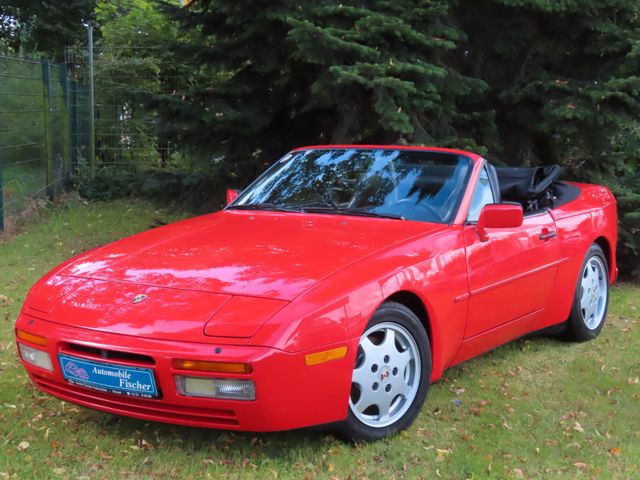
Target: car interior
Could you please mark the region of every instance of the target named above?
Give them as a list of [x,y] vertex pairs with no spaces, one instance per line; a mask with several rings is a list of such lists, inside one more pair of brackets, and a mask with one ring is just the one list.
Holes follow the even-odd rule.
[[563,171],[562,167],[555,165],[532,167],[497,167],[487,164],[490,181],[494,187],[494,193],[497,203],[504,202],[514,202],[523,206],[524,215],[531,215],[566,204],[578,198],[580,191],[578,187],[562,182],[558,180]]

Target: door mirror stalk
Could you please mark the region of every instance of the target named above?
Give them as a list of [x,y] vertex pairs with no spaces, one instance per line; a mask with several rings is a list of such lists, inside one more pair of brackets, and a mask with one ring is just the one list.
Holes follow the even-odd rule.
[[226,205],[228,205],[232,203],[239,196],[240,192],[239,190],[235,189],[227,189],[226,194]]

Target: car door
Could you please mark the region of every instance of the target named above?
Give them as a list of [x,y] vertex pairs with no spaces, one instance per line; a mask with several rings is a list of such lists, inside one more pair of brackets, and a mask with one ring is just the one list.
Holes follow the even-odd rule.
[[554,221],[547,211],[524,217],[521,227],[493,229],[488,229],[488,240],[481,241],[475,228],[475,223],[483,206],[500,199],[494,193],[485,166],[479,178],[469,211],[468,220],[464,230],[469,284],[469,307],[465,338],[469,338],[518,319],[528,321],[541,314],[549,299],[557,271],[559,252]]

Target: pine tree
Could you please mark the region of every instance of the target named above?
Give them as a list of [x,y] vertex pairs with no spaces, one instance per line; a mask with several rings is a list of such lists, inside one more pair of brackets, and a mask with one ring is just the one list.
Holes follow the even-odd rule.
[[461,46],[466,53],[461,71],[467,75],[485,80],[490,86],[486,100],[495,109],[498,143],[504,147],[489,154],[492,159],[516,165],[559,163],[566,167],[569,178],[608,185],[618,197],[620,212],[620,261],[628,274],[635,267],[639,275],[640,235],[640,171],[638,167],[638,153],[640,145],[640,4],[635,0],[578,0],[559,2],[548,0],[486,0],[479,2],[460,2],[455,14],[469,39]]
[[93,22],[96,0],[73,0],[57,1],[35,0],[3,0],[0,5],[0,46],[4,45],[5,50],[12,54],[29,54],[42,53],[51,58],[60,61],[64,58],[64,47],[78,41],[86,41],[86,31],[85,26]]
[[640,141],[640,4],[635,0],[463,0],[346,0],[342,2],[323,0],[245,0],[197,0],[188,8],[171,11],[191,37],[176,50],[200,67],[186,88],[155,101],[166,124],[186,144],[208,155],[204,167],[240,185],[285,151],[297,145],[334,142],[428,144],[472,149],[497,163],[523,165],[559,163],[567,168],[568,178],[609,185],[619,199],[622,268],[640,274],[640,179],[637,154]]
[[[369,2],[293,1],[287,0],[235,2],[230,0],[212,1],[197,1],[191,11],[174,11],[187,29],[200,32],[188,53],[191,59],[211,69],[210,81],[175,95],[179,102],[162,100],[167,120],[171,118],[182,131],[184,140],[225,159],[221,165],[243,176],[252,176],[264,160],[271,161],[278,155],[297,145],[320,143],[421,143],[462,146],[484,151],[482,142],[491,135],[491,116],[473,104],[487,86],[483,81],[465,77],[448,66],[448,58],[464,35],[449,21],[447,1],[373,1]],[[481,117],[487,117],[486,132],[479,129]]]

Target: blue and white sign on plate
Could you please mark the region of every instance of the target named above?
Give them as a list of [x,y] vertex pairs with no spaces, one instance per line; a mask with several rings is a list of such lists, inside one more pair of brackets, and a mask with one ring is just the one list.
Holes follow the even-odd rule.
[[60,365],[64,378],[72,383],[111,393],[125,394],[132,396],[152,398],[158,396],[157,388],[152,370],[147,368],[129,367],[106,363],[93,361],[63,354],[59,354]]

